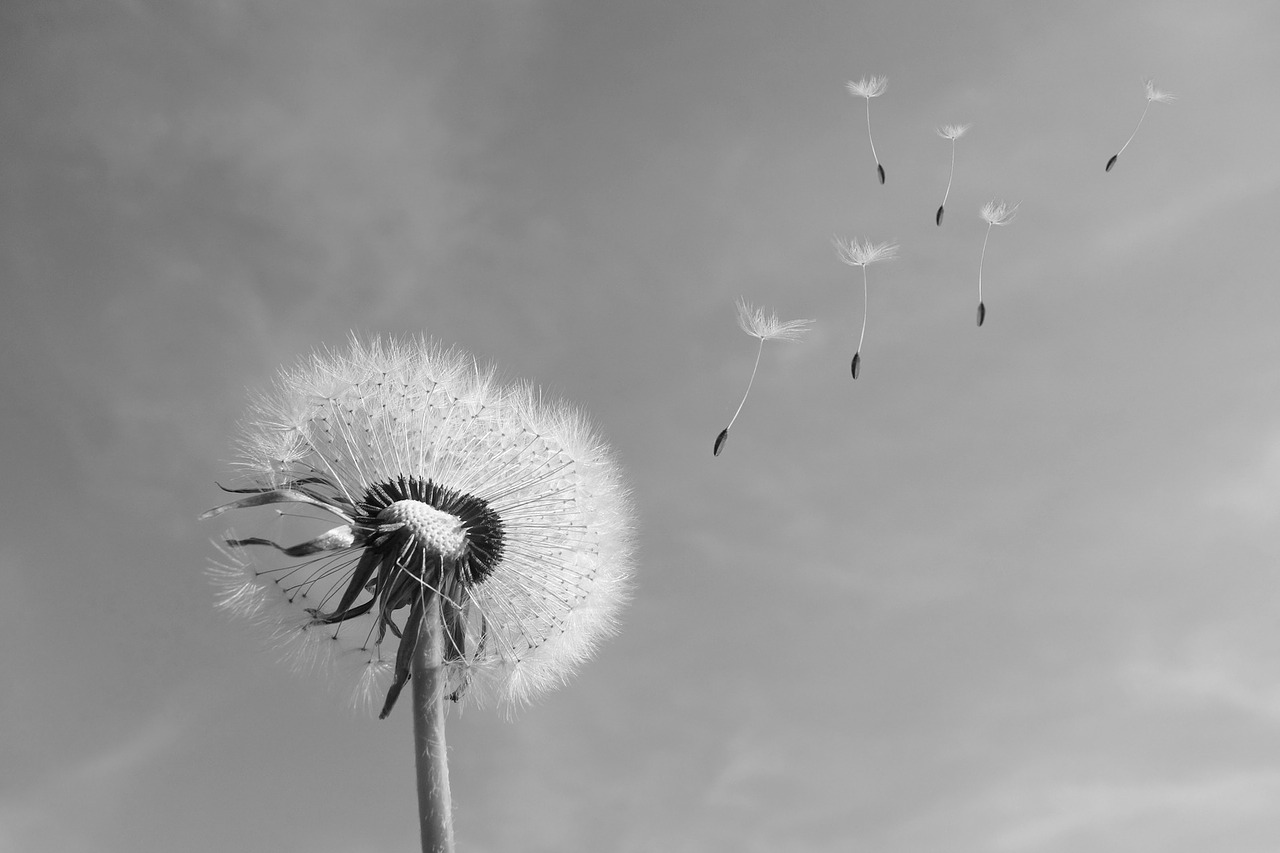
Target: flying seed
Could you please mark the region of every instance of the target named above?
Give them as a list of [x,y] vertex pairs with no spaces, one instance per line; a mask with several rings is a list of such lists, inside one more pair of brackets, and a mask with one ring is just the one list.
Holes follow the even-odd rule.
[[887,90],[887,77],[881,76],[873,76],[869,78],[864,78],[856,82],[848,81],[846,87],[851,95],[865,97],[867,105],[866,113],[868,136],[872,154],[877,166],[878,177],[881,184],[885,184],[885,171],[879,160],[875,150],[874,141],[871,131],[870,108],[871,99],[882,95]]
[[743,299],[738,299],[737,304],[739,327],[749,335],[759,340],[755,362],[744,396],[729,423],[718,435],[713,447],[713,455],[718,456],[722,450],[727,438],[729,430],[741,412],[752,387],[759,365],[764,343],[769,340],[797,341],[808,331],[812,320],[781,321],[775,313],[766,313],[763,309],[752,306]]
[[985,259],[985,254],[992,227],[1005,225],[1012,221],[1017,212],[1018,204],[1011,207],[1004,201],[998,203],[993,200],[982,206],[980,213],[981,218],[989,224],[983,243],[978,272],[978,325],[981,326],[985,317],[985,308],[983,304],[982,287],[983,266]]
[[971,126],[967,124],[963,125],[950,124],[937,128],[936,132],[942,138],[951,141],[951,162],[948,180],[945,192],[936,215],[936,225],[941,226],[943,218],[945,204],[948,199],[954,176],[956,140],[963,136]]
[[869,240],[863,243],[857,239],[845,240],[837,237],[832,240],[841,261],[847,265],[861,267],[863,271],[863,289],[864,293],[862,326],[851,369],[854,378],[857,379],[860,362],[860,353],[865,337],[867,321],[868,292],[867,267],[871,264],[884,260],[891,260],[897,257],[898,245],[891,243],[872,244]]
[[1109,172],[1115,164],[1118,158],[1134,139],[1144,120],[1151,103],[1168,103],[1175,99],[1175,95],[1157,89],[1151,79],[1144,80],[1146,99],[1143,111],[1136,126],[1128,139],[1116,154],[1111,157],[1106,166],[1106,171]]

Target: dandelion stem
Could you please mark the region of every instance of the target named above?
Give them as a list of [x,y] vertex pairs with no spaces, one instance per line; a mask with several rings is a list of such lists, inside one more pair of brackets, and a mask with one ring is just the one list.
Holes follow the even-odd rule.
[[425,853],[453,853],[454,843],[446,748],[444,703],[443,632],[440,595],[426,588],[419,603],[425,611],[418,628],[417,647],[413,655],[411,684],[414,719],[414,737],[422,848]]
[[738,407],[726,428],[726,432],[732,426],[742,409],[748,396],[755,378],[763,348],[764,338],[761,338],[751,376],[745,393]]
[[982,272],[987,244],[992,227],[992,223],[989,222],[981,253],[978,278],[978,301],[982,304]]
[[[873,155],[878,167],[879,167],[879,161],[874,146],[874,141],[872,136],[871,127],[870,105],[871,99],[866,97],[867,108],[866,112],[867,120],[868,133],[870,145]],[[883,183],[883,176],[880,181]]]
[[[949,196],[949,192],[951,188],[954,174],[955,156],[955,151],[956,145],[954,137],[952,140],[951,163],[951,167],[949,175],[948,182],[940,208],[945,207],[945,203]],[[940,225],[940,219],[938,223]]]
[[867,269],[866,265],[862,266],[864,277],[864,313],[858,346],[855,352],[860,353],[865,334],[867,320],[868,300]]
[[1136,135],[1149,109],[1151,101],[1149,98],[1144,107],[1144,109],[1136,126],[1134,131],[1115,156],[1118,158],[1128,146],[1136,136]]

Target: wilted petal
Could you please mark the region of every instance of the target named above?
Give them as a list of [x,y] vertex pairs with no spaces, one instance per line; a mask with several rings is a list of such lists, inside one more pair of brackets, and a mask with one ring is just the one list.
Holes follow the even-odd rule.
[[274,503],[302,503],[316,506],[345,518],[345,514],[329,503],[321,501],[309,494],[293,489],[284,488],[264,490],[241,499],[212,509],[198,517],[202,520],[215,517],[230,510],[254,507]]
[[355,540],[354,534],[350,525],[340,525],[313,539],[294,546],[283,546],[271,540],[255,537],[240,539],[228,539],[227,544],[232,547],[242,547],[248,545],[256,545],[272,547],[291,557],[301,557],[325,551],[340,550],[352,547]]

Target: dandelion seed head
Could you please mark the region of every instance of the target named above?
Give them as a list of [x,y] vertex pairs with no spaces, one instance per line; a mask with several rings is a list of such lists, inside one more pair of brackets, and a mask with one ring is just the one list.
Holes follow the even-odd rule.
[[955,140],[964,135],[972,126],[971,124],[958,125],[954,124],[948,124],[941,127],[937,128],[936,132],[944,139]]
[[851,95],[864,97],[868,99],[881,96],[887,89],[887,76],[872,76],[868,78],[865,77],[856,82],[848,81],[845,86]]
[[1146,97],[1148,101],[1160,103],[1168,103],[1176,99],[1176,96],[1171,93],[1162,91],[1156,88],[1152,79],[1148,78],[1144,82]]
[[[618,614],[627,597],[632,566],[632,508],[613,456],[577,408],[544,398],[531,384],[500,384],[494,372],[460,351],[419,339],[354,341],[345,351],[321,351],[297,367],[282,371],[273,390],[258,396],[240,429],[238,499],[205,515],[260,507],[275,538],[232,536],[209,572],[220,591],[219,606],[263,626],[297,668],[353,672],[357,705],[376,707],[390,677],[402,678],[397,658],[407,614],[424,593],[441,596],[449,692],[517,705],[566,680],[616,628]],[[289,503],[288,514],[266,506]]]
[[1020,204],[1014,204],[1011,208],[1006,202],[993,200],[983,205],[980,212],[981,217],[991,225],[1002,226],[1013,220]]
[[898,244],[887,242],[875,244],[868,240],[863,243],[856,238],[846,240],[835,236],[833,243],[841,261],[847,265],[865,267],[876,262],[892,260],[897,257],[899,248]]
[[786,321],[781,321],[775,313],[751,305],[743,299],[739,298],[736,303],[739,327],[746,333],[763,341],[769,340],[798,341],[810,328],[813,320],[805,319]]

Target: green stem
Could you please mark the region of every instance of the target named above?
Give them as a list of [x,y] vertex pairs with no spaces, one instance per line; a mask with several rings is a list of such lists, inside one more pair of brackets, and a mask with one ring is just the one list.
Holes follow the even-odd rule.
[[415,751],[422,848],[425,853],[453,853],[454,845],[446,746],[444,704],[443,629],[440,595],[429,589],[422,592],[426,599],[412,663],[411,677]]

